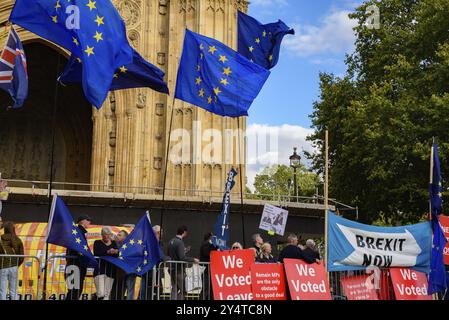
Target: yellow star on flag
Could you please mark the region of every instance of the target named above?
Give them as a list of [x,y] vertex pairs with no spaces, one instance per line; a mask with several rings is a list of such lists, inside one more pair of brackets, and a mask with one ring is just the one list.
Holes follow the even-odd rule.
[[208,98],[208,104],[211,104],[212,102],[212,98],[210,95]]
[[88,246],[87,245],[83,245],[85,246],[83,247],[85,251],[88,251]]
[[254,51],[254,47],[250,46],[252,47],[249,47],[249,51],[252,52]]
[[102,40],[103,40],[102,35],[102,33],[99,33],[97,30],[96,33],[94,37],[97,41],[97,43]]
[[226,56],[220,55],[219,61],[225,63],[228,59],[227,60]]
[[215,88],[214,87],[214,92],[217,97],[222,91],[219,89],[219,87]]
[[200,50],[203,50],[204,49],[204,45],[202,44],[200,44]]
[[118,74],[116,73],[114,73],[114,78],[118,78]]
[[120,72],[125,73],[126,73],[127,69],[125,66],[121,66],[123,67],[120,67]]
[[76,226],[74,227],[78,226],[73,222],[72,221],[72,226]]
[[73,38],[73,42],[77,47],[79,44],[78,40],[74,37],[71,38]]
[[147,257],[148,253],[145,249],[144,254],[145,257],[146,255]]
[[210,46],[209,48],[209,52],[213,54],[217,51],[217,48],[214,46]]
[[95,7],[96,2],[91,0],[89,0],[89,3],[85,5],[89,7],[90,11],[94,9],[96,9],[96,5]]
[[94,55],[93,49],[95,48],[93,47],[89,47],[87,44],[87,49],[85,51],[88,55],[89,58],[91,56],[89,55]]
[[81,239],[80,238],[76,238],[76,243],[79,243],[77,244],[81,243]]
[[79,63],[82,63],[82,60],[78,57],[76,58]]
[[269,59],[270,62],[273,61],[273,55],[270,55],[268,59]]
[[205,93],[202,87],[200,91],[199,90],[199,95],[200,97],[204,97],[204,93]]
[[142,240],[138,240],[138,242],[136,242],[140,245],[144,244],[143,243],[143,241]]
[[135,243],[134,239],[131,239],[129,243],[132,245],[136,244]]
[[127,245],[125,244],[123,244],[122,248],[124,251],[127,247]]
[[60,1],[58,0],[56,3],[55,8],[57,11],[60,7],[61,9]]
[[145,259],[143,263],[145,265],[149,262]]
[[72,232],[73,235],[76,235],[77,233],[76,229],[73,229]]
[[199,65],[197,65],[197,71],[200,72],[201,70],[201,66]]
[[202,53],[200,53],[200,59],[203,59],[204,58],[204,54]]
[[260,38],[256,38],[255,42],[259,44],[260,42]]
[[140,272],[141,270],[141,268],[139,266],[137,269],[137,272]]
[[232,72],[230,68],[231,67],[228,67],[223,69],[224,70],[223,73],[224,74],[227,76],[229,76]]
[[202,81],[201,78],[202,77],[198,77],[197,79],[196,77],[196,84],[199,85],[200,85]]
[[104,26],[104,17],[101,17],[97,15],[95,20],[93,21],[97,23],[97,26],[100,26],[102,23]]
[[55,16],[52,16],[52,20],[54,23],[58,23],[58,19],[57,18],[59,17]]
[[226,86],[229,84],[227,79],[221,79],[220,83],[221,83]]
[[266,37],[267,34],[265,30],[263,33],[263,37]]

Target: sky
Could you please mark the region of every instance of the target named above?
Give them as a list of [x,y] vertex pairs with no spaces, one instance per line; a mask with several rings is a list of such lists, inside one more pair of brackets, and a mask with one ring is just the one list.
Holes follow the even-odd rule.
[[[254,176],[269,164],[288,164],[288,158],[293,152],[293,147],[297,147],[302,157],[302,150],[313,151],[311,146],[304,138],[312,133],[310,115],[313,111],[313,103],[319,99],[319,76],[320,72],[332,73],[338,76],[345,75],[346,67],[344,63],[345,54],[353,52],[355,37],[353,29],[357,22],[348,18],[348,14],[353,11],[363,1],[359,0],[251,0],[248,14],[255,18],[264,24],[281,20],[296,31],[295,36],[287,35],[284,39],[278,65],[271,70],[271,74],[260,94],[254,102],[249,112],[247,133],[248,139],[248,163],[247,168],[248,186],[253,189]],[[268,147],[260,139],[268,134],[275,135],[274,142]],[[254,147],[254,141],[258,141],[259,147]]]

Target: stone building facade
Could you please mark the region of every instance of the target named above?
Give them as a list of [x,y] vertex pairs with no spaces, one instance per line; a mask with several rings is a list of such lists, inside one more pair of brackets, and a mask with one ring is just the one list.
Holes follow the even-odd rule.
[[[79,88],[59,88],[57,119],[55,165],[55,180],[63,182],[92,184],[91,190],[161,194],[170,122],[173,107],[173,121],[172,132],[182,132],[186,136],[172,135],[171,146],[179,145],[180,139],[191,139],[181,147],[179,160],[168,162],[167,193],[173,196],[192,193],[196,190],[222,192],[227,174],[231,167],[238,168],[239,158],[243,164],[243,178],[246,157],[243,136],[240,142],[235,134],[238,124],[242,130],[246,130],[246,119],[222,118],[187,103],[173,99],[173,95],[164,95],[145,88],[124,90],[112,92],[99,112],[89,106],[83,99]],[[131,44],[142,56],[165,72],[170,91],[174,93],[177,71],[181,53],[185,28],[216,39],[236,49],[237,45],[237,10],[248,11],[248,1],[241,0],[112,0],[127,25],[127,34]],[[6,178],[25,180],[49,180],[50,143],[49,132],[55,87],[55,70],[60,70],[67,58],[67,52],[18,27],[17,29],[26,49],[30,66],[30,96],[23,109],[6,111],[4,107],[8,97],[0,94],[0,153],[7,156],[0,160],[0,170]],[[3,0],[0,4],[0,22],[4,27],[15,0]],[[214,138],[222,150],[221,156],[216,151],[210,160],[197,157],[206,152]],[[0,27],[0,40],[2,44],[8,28]],[[210,136],[210,128],[221,132],[221,136]],[[62,65],[55,65],[56,56],[62,56]],[[234,192],[241,190],[238,180]],[[231,154],[224,149],[231,145]]]

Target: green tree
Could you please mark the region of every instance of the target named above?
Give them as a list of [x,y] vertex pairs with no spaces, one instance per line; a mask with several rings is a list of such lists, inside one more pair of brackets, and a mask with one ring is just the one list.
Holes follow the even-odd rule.
[[[254,185],[255,190],[254,195],[260,198],[268,199],[273,195],[289,195],[294,196],[294,192],[293,187],[289,190],[288,180],[293,181],[293,169],[285,165],[273,165],[264,169],[260,174],[256,175]],[[320,184],[319,176],[315,173],[309,172],[305,167],[301,165],[296,174],[297,184],[299,188],[299,196],[311,197],[316,194],[316,189]]]
[[[311,116],[315,133],[308,138],[322,151],[324,129],[328,128],[330,136],[330,196],[360,208],[361,218],[366,222],[383,220],[391,224],[418,222],[428,209],[429,160],[432,137],[436,138],[439,145],[443,173],[449,174],[449,165],[446,161],[449,154],[449,78],[449,0],[385,0],[381,1],[368,1],[358,8],[350,17],[357,19],[355,52],[346,59],[347,73],[342,79],[330,74],[320,74],[321,99],[314,104],[314,112]],[[379,7],[381,16],[381,29],[370,29],[365,26],[369,13],[366,8],[373,3]],[[310,155],[316,168],[322,168],[322,154]]]

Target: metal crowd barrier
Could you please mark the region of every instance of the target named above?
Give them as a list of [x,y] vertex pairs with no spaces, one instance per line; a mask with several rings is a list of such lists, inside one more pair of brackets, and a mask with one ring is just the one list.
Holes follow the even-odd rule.
[[39,282],[41,273],[40,272],[40,261],[38,257],[29,255],[0,255],[0,300],[36,300],[40,298],[40,287]]

